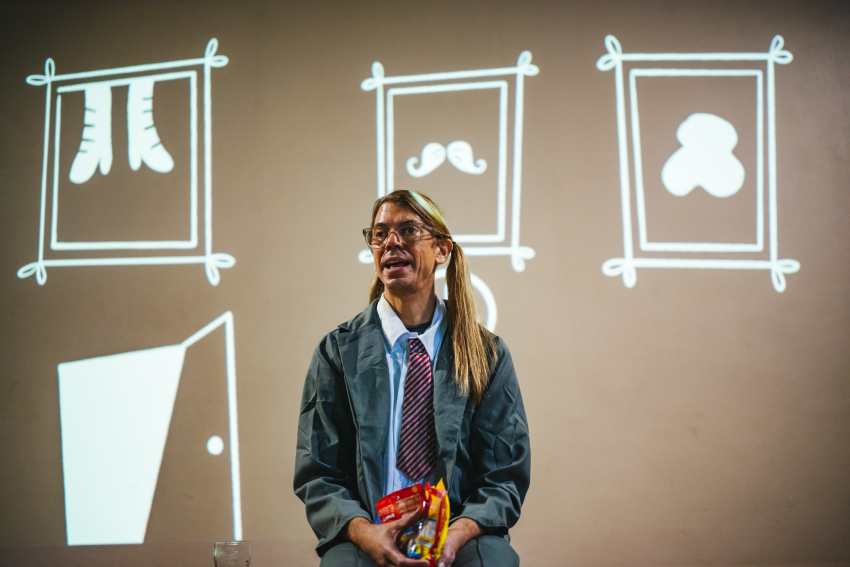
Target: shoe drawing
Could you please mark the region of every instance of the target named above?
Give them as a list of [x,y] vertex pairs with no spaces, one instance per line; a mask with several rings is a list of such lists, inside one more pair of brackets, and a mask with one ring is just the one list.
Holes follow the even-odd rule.
[[172,171],[174,164],[173,159],[162,144],[154,124],[152,110],[154,79],[144,77],[131,80],[129,88],[127,108],[128,132],[128,149],[130,166],[134,171],[138,170],[143,162],[152,170],[162,173]]
[[103,84],[94,84],[85,88],[85,104],[84,127],[80,147],[70,169],[70,180],[76,184],[82,184],[90,179],[99,165],[101,174],[105,175],[109,173],[113,161],[111,127],[112,101],[110,86]]

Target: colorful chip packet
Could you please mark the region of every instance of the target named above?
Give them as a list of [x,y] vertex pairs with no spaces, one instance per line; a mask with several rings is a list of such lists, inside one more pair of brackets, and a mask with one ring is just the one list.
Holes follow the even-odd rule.
[[401,535],[398,543],[400,551],[410,558],[428,560],[431,566],[435,565],[440,556],[447,532],[450,511],[447,491],[441,478],[435,487],[426,482],[424,487],[419,483],[392,493],[379,500],[376,507],[382,523],[399,520],[403,515],[423,507],[425,512],[418,522],[407,528]]

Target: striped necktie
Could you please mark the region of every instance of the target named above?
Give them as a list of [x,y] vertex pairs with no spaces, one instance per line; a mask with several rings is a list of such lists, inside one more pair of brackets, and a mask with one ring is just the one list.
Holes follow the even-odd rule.
[[434,418],[432,376],[430,360],[422,342],[417,338],[410,338],[409,343],[410,357],[404,387],[404,396],[402,408],[402,419],[399,437],[397,468],[411,480],[416,481],[421,480],[434,469],[436,457],[436,438]]

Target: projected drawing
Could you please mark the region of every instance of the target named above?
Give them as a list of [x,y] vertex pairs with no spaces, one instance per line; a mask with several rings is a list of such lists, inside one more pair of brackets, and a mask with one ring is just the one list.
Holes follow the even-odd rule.
[[99,166],[101,174],[107,175],[111,169],[113,159],[112,148],[112,95],[110,85],[95,84],[85,88],[85,126],[80,147],[72,165],[69,177],[72,182],[80,184],[89,180]]
[[[234,540],[242,539],[240,476],[233,318],[231,312],[226,312],[183,342],[173,345],[58,364],[60,413],[67,535],[68,545],[142,544],[144,540],[181,374],[186,349],[224,324],[225,334],[230,464],[232,492]],[[211,455],[221,455],[225,445],[220,435],[212,435],[205,446]]]
[[695,113],[688,117],[677,129],[677,138],[682,145],[666,162],[661,173],[661,179],[666,189],[675,196],[685,196],[697,187],[701,187],[715,197],[728,197],[738,192],[742,187],[745,176],[744,166],[732,152],[738,141],[737,132],[732,124],[720,117],[706,113]]
[[[602,71],[615,70],[624,251],[624,257],[610,259],[602,264],[602,272],[609,276],[622,276],[625,285],[630,288],[636,284],[636,268],[755,269],[770,270],[773,287],[780,293],[786,288],[785,274],[799,271],[799,261],[778,258],[776,147],[775,64],[788,64],[794,57],[785,49],[782,36],[775,36],[767,53],[624,53],[617,39],[610,34],[604,41],[608,52],[597,61],[597,68]],[[648,81],[674,81],[750,81],[756,103],[748,120],[740,117],[733,120],[721,113],[694,111],[678,125],[674,135],[680,147],[668,155],[662,167],[647,169],[645,150],[642,146],[641,127],[647,125],[639,110],[638,98]],[[648,235],[647,215],[649,196],[646,186],[658,179],[669,199],[692,199],[694,189],[700,187],[718,202],[728,203],[743,197],[745,183],[752,183],[755,234],[753,240],[745,242],[651,240]],[[656,252],[699,253],[700,257],[646,257],[634,256],[630,178],[633,173],[635,182],[634,195],[640,251]],[[761,259],[718,257],[706,257],[706,253],[759,253],[764,251],[764,193],[765,177],[767,181],[767,216],[769,257]],[[736,156],[742,131],[752,140],[753,163],[747,167]],[[650,62],[686,62],[705,62],[702,68],[640,67]],[[724,62],[765,62],[767,69],[719,68]],[[630,169],[627,131],[630,125],[635,169]],[[627,94],[624,76],[623,62],[630,63]],[[754,124],[751,132],[735,124],[749,121]],[[703,98],[695,96],[699,104],[707,104]]]
[[[401,76],[385,76],[383,66],[377,61],[372,66],[372,77],[363,81],[360,87],[366,91],[375,90],[377,99],[376,114],[377,139],[378,199],[395,189],[395,109],[397,97],[432,95],[436,93],[455,93],[493,89],[498,92],[497,182],[493,190],[496,201],[496,231],[491,234],[455,234],[455,240],[460,243],[472,243],[476,246],[465,246],[464,251],[471,256],[510,256],[512,267],[519,272],[524,270],[526,260],[534,257],[533,249],[521,245],[519,236],[520,220],[524,91],[524,77],[537,75],[540,69],[531,63],[531,52],[525,51],[519,56],[516,67],[486,69]],[[413,177],[422,177],[434,171],[447,159],[458,170],[475,176],[488,170],[489,162],[482,158],[475,159],[473,149],[468,141],[456,140],[444,147],[441,143],[431,142],[423,146],[421,157],[411,156],[406,163],[407,172]],[[508,163],[508,82],[504,80],[478,80],[487,77],[516,76],[512,147],[512,176],[510,230],[510,241],[506,246],[508,217],[507,167]],[[371,263],[371,252],[363,249],[358,257],[362,263]],[[389,86],[405,84],[410,86]]]
[[[483,140],[493,149],[483,151],[479,144],[462,134],[462,138],[448,128],[435,134],[421,134],[426,143],[415,146],[416,155],[400,150],[407,159],[398,165],[409,175],[400,187],[409,188],[409,181],[437,176],[441,166],[447,159],[456,171],[468,176],[453,186],[452,191],[465,191],[472,179],[492,176],[492,183],[486,191],[488,202],[460,217],[452,217],[455,226],[466,221],[466,217],[480,217],[491,205],[495,216],[491,232],[455,231],[454,237],[468,256],[509,256],[513,270],[520,272],[525,269],[525,261],[535,256],[533,248],[520,245],[520,221],[524,88],[524,79],[538,74],[539,68],[531,63],[532,54],[524,50],[513,67],[385,77],[383,66],[378,61],[372,64],[372,77],[362,81],[362,90],[376,92],[376,135],[377,141],[378,199],[396,189],[396,156],[400,142],[399,107],[413,97],[456,97],[434,105],[450,111],[461,96],[478,93],[494,97],[492,117],[480,131],[492,132],[492,139]],[[488,328],[494,328],[496,317],[495,299],[487,286],[478,276],[473,276],[473,283],[488,305]],[[512,134],[509,139],[509,81],[494,77],[515,77]],[[358,256],[359,261],[367,264],[373,262],[371,250],[362,250]],[[508,168],[510,164],[512,174],[510,194],[508,190]],[[429,187],[422,188],[434,197]]]
[[[230,254],[212,252],[212,196],[211,69],[227,66],[228,58],[217,54],[218,41],[211,39],[202,58],[57,75],[53,59],[46,59],[44,75],[27,76],[28,84],[46,87],[46,99],[38,260],[19,268],[17,277],[24,278],[34,275],[41,286],[47,281],[47,267],[74,266],[185,264],[204,264],[209,283],[216,286],[220,280],[220,269],[232,267],[236,261]],[[97,239],[67,241],[59,238],[57,226],[61,216],[59,195],[68,191],[60,188],[60,169],[68,163],[60,164],[62,111],[63,97],[82,92],[85,100],[84,125],[79,146],[67,177],[75,185],[88,184],[98,170],[105,177],[113,168],[112,104],[114,88],[127,86],[127,156],[131,171],[138,171],[143,164],[152,171],[168,175],[175,167],[174,158],[161,141],[154,119],[153,108],[155,85],[181,81],[188,84],[189,100],[188,138],[189,142],[188,163],[180,164],[188,171],[189,217],[186,227],[187,237],[182,239],[101,240]],[[45,257],[45,235],[48,211],[50,215],[50,249],[56,251],[159,250],[191,250],[199,248],[198,125],[201,120],[203,124],[203,254],[192,255],[165,254],[158,256],[90,257]],[[198,70],[188,68],[203,66],[203,116],[199,117]],[[52,199],[48,199],[48,181],[52,176]],[[68,82],[54,89],[54,84]],[[53,137],[52,160],[49,159]]]
[[[483,323],[488,330],[494,331],[497,320],[497,308],[494,295],[490,289],[482,279],[474,274],[470,274],[473,288],[479,292],[485,302],[486,314],[486,319]],[[435,273],[435,280],[445,279],[447,270],[445,269],[438,269]],[[448,299],[448,285],[444,283],[443,290],[443,299]]]
[[[112,111],[112,93],[109,84],[95,83],[85,87],[85,127],[83,131],[81,143],[70,170],[69,179],[76,184],[82,184],[90,179],[98,167],[103,175],[108,175],[113,160],[111,123]],[[127,113],[129,164],[134,171],[139,169],[142,162],[155,171],[165,173],[171,171],[174,165],[172,157],[163,146],[157,133],[152,114],[154,81],[152,77],[143,77],[130,80]]]
[[172,170],[174,163],[172,157],[163,146],[157,133],[153,118],[153,100],[154,80],[150,77],[134,79],[129,86],[129,92],[127,108],[129,151],[129,160],[131,167],[134,171],[138,170],[143,162],[152,170],[162,173],[166,173]]
[[479,175],[485,171],[487,167],[486,160],[482,159],[474,160],[473,151],[470,144],[462,140],[452,142],[445,147],[435,142],[429,143],[423,148],[421,156],[421,164],[417,170],[416,164],[420,161],[416,156],[407,159],[406,167],[409,174],[414,177],[422,177],[432,172],[448,158],[449,162],[459,170],[474,175]]

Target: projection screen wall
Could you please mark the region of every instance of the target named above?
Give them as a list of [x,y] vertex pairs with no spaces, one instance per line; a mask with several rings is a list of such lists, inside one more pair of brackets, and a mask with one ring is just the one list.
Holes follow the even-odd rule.
[[209,565],[214,540],[251,540],[254,565],[317,565],[316,541],[292,485],[299,404],[310,355],[323,336],[364,309],[373,269],[361,235],[375,198],[395,189],[416,189],[436,199],[470,262],[481,319],[511,348],[532,433],[532,483],[511,541],[525,565],[845,565],[850,563],[850,120],[850,10],[845,2],[196,2],[8,3],[1,6],[0,281],[0,563],[43,565]]

